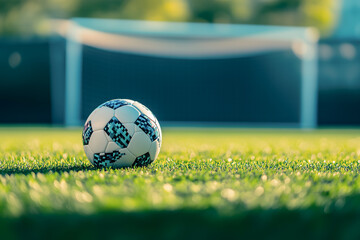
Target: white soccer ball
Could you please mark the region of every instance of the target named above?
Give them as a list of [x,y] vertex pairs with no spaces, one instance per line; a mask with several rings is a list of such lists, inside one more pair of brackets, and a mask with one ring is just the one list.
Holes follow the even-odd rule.
[[94,166],[101,167],[139,167],[146,166],[155,161],[160,151],[162,139],[161,129],[158,121],[151,111],[143,105],[138,102],[126,99],[114,99],[106,102],[102,104],[93,111],[87,119],[84,127],[82,136],[84,148],[87,157]]

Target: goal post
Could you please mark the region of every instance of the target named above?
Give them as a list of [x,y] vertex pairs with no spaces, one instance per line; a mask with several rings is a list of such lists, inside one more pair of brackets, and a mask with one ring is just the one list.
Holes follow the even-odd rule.
[[[288,126],[314,129],[317,125],[317,46],[318,36],[316,30],[306,27],[264,26],[256,25],[222,24],[198,23],[184,23],[126,20],[100,19],[75,18],[70,21],[66,35],[66,59],[65,90],[65,126],[79,126],[83,121],[81,113],[82,92],[83,76],[83,47],[87,46],[109,52],[116,52],[146,56],[154,56],[159,58],[196,60],[201,59],[220,59],[240,57],[245,58],[249,56],[263,55],[270,52],[290,49],[299,60],[300,64],[299,70],[300,92],[299,109],[299,120]],[[287,65],[282,65],[286,69]]]

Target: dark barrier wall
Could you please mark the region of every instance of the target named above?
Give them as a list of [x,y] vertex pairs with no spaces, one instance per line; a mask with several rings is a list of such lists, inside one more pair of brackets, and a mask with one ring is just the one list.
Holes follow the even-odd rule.
[[0,123],[51,123],[50,106],[51,108],[50,98],[49,47],[48,40],[34,40],[28,41],[9,40],[0,40],[0,100],[1,106]]
[[[202,122],[238,122],[247,124],[256,123],[266,127],[270,124],[291,123],[295,125],[299,123],[300,101],[300,77],[301,61],[290,51],[280,51],[252,56],[221,59],[177,59],[136,55],[132,54],[116,53],[85,46],[83,46],[83,84],[82,119],[86,119],[93,109],[103,102],[115,98],[130,98],[141,102],[146,105],[156,113],[158,118],[163,121]],[[286,68],[282,67],[287,64]]]
[[319,104],[318,121],[320,125],[360,125],[360,40],[324,40],[320,43],[319,50]]
[[50,82],[51,88],[50,92],[52,105],[51,106],[51,113],[52,123],[56,125],[60,125],[64,123],[65,119],[65,58],[65,49],[66,43],[65,39],[58,36],[54,36],[50,40],[50,70],[51,80]]
[[[21,40],[0,39],[0,98],[2,110],[0,123],[63,123],[64,108],[64,41],[49,44],[49,40]],[[322,40],[319,49],[319,107],[318,117],[320,125],[360,125],[360,42],[353,40],[343,41],[331,40]],[[230,98],[238,93],[237,89],[245,86],[235,85],[231,82],[225,82],[221,75],[216,75],[216,71],[209,69],[213,72],[210,81],[193,83],[185,77],[188,75],[184,72],[176,76],[169,75],[168,78],[179,83],[168,86],[166,82],[156,91],[167,91],[162,102],[167,105],[166,94],[172,97],[182,91],[188,92],[181,99],[188,102],[195,94],[200,99],[210,99],[205,106],[209,112],[220,96]],[[115,62],[119,67],[118,71],[103,73],[102,81],[106,81],[117,73],[119,78],[128,76],[133,71],[139,71],[135,56],[126,56],[119,62]],[[84,100],[89,102],[88,106],[83,105],[85,115],[98,103],[112,97],[122,95],[121,84],[119,84],[119,95],[115,91],[112,85],[105,85],[103,96]],[[139,95],[137,99],[145,103],[149,102],[155,112],[163,112],[160,105],[150,98],[144,98]],[[223,87],[202,97],[203,88],[212,87],[217,81],[224,82]],[[246,92],[253,95],[254,108],[245,110],[254,112],[252,116],[256,118],[256,106],[257,96],[266,95],[266,91],[259,90],[258,92]],[[133,84],[147,86],[152,84],[145,75],[140,72],[137,75],[137,81]],[[198,114],[195,119],[200,120],[210,119],[214,121],[223,121],[221,114],[210,116]],[[121,61],[130,61],[134,68],[121,69]],[[54,80],[50,85],[50,60],[57,68],[52,68]],[[171,69],[168,63],[159,61],[156,64],[163,64],[165,71],[169,73]],[[241,120],[240,111],[233,111],[234,121]],[[183,115],[177,116],[175,111],[171,120],[185,120]],[[90,58],[86,60],[95,71],[96,62]],[[85,85],[83,91],[93,91],[95,80],[94,85]],[[228,62],[224,69],[232,70],[234,62]],[[282,72],[275,70],[275,74],[268,78],[278,78]],[[232,110],[226,109],[215,109],[221,111],[225,111],[228,117]],[[146,72],[151,70],[151,64],[144,62],[147,67]],[[52,50],[52,58],[49,57],[49,46],[53,46]],[[87,76],[96,80],[102,75]],[[187,89],[189,84],[195,85],[192,90]],[[95,53],[88,48],[90,55]],[[83,76],[88,75],[90,71],[86,71]],[[112,95],[108,97],[107,93],[112,91]],[[159,93],[155,91],[147,96]],[[259,85],[260,81],[251,83]],[[167,116],[159,116],[161,120]],[[264,115],[270,116],[271,111]],[[154,73],[159,76],[164,73]],[[219,63],[213,62],[214,67]],[[253,74],[262,74],[255,71]],[[279,86],[285,83],[280,81]],[[54,107],[51,109],[51,100]],[[101,57],[97,61],[103,61]],[[130,93],[124,97],[130,97]],[[52,94],[50,89],[52,84]],[[251,121],[255,119],[247,119]]]

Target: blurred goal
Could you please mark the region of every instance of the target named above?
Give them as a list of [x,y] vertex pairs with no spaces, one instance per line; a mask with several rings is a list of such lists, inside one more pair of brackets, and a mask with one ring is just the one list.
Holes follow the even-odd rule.
[[195,125],[214,124],[226,124],[261,127],[291,127],[314,128],[317,124],[317,32],[311,28],[223,24],[193,23],[180,23],[100,19],[75,18],[70,21],[66,31],[65,88],[64,99],[65,125],[70,126],[80,125],[91,111],[99,104],[113,98],[124,98],[133,99],[143,103],[155,112],[160,121],[180,125],[184,123]]

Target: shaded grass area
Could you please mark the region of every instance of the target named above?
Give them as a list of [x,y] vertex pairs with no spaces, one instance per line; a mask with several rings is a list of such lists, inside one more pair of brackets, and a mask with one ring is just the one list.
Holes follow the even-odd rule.
[[[112,239],[220,239],[228,238],[245,239],[360,239],[360,234],[358,227],[360,223],[359,212],[348,209],[340,211],[336,210],[326,213],[320,208],[315,207],[300,210],[278,209],[267,209],[245,210],[230,216],[220,215],[215,209],[199,210],[187,209],[171,211],[167,210],[157,211],[125,212],[106,212],[89,215],[69,214],[45,214],[27,215],[16,218],[0,218],[0,229],[3,239]],[[358,196],[351,200],[358,202],[360,198]]]
[[113,238],[125,237],[134,239],[144,237],[162,239],[235,237],[272,239],[277,238],[299,238],[358,239],[360,235],[360,130],[320,130],[314,131],[282,130],[268,130],[172,128],[164,129],[163,147],[159,159],[148,168],[124,169],[97,169],[91,166],[82,150],[80,129],[18,128],[0,128],[0,231],[2,236],[18,238],[37,239],[51,236],[61,239],[68,237],[94,239],[102,237]]

